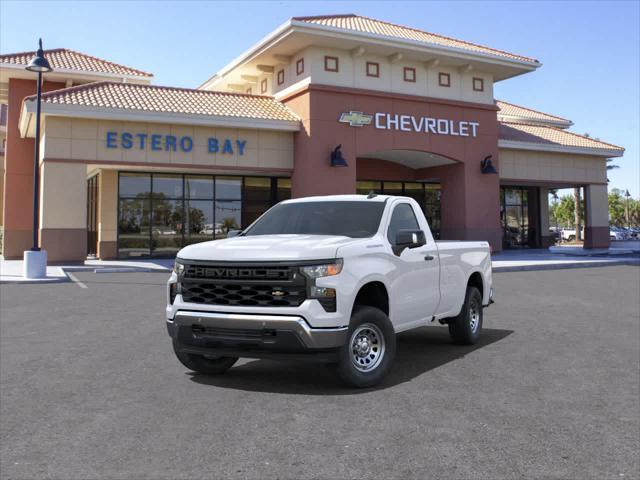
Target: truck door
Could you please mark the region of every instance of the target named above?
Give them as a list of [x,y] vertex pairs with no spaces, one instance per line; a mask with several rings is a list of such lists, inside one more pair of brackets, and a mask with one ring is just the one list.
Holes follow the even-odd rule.
[[[436,244],[420,211],[417,217],[412,204],[405,202],[399,202],[393,208],[387,229],[387,239],[389,243],[389,250],[396,267],[391,284],[390,297],[391,301],[390,316],[396,330],[405,330],[430,321],[437,309],[440,298],[439,271],[439,258]],[[424,230],[427,243],[421,247],[411,248],[406,248],[397,256],[392,249],[395,243],[398,230]],[[417,218],[423,219],[420,223]]]

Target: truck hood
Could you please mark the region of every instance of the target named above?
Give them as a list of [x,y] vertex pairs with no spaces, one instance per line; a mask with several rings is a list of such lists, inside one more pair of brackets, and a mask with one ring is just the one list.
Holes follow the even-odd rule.
[[178,258],[189,260],[216,261],[287,261],[329,259],[335,258],[337,249],[344,245],[361,240],[343,236],[303,235],[261,235],[257,236],[236,237],[191,245],[184,248],[178,253]]

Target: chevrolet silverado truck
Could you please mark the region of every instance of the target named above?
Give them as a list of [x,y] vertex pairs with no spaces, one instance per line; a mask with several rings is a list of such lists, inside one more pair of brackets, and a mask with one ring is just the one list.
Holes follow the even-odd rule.
[[334,364],[340,378],[351,387],[370,387],[381,381],[392,365],[396,351],[396,334],[436,322],[447,325],[452,339],[460,344],[472,344],[478,341],[483,326],[483,308],[493,302],[491,261],[489,243],[482,241],[435,241],[419,204],[411,198],[370,194],[311,197],[284,201],[271,208],[246,229],[229,238],[186,246],[178,253],[167,289],[166,322],[177,358],[188,369],[204,374],[220,374],[232,367],[239,357],[304,359],[311,358]]

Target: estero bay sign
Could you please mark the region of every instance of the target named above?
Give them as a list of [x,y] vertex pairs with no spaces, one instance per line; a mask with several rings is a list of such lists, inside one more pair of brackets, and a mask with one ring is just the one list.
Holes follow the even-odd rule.
[[478,132],[479,122],[467,121],[456,121],[448,119],[433,118],[424,116],[418,117],[412,115],[392,114],[384,112],[378,112],[372,115],[357,111],[342,112],[338,121],[342,123],[347,123],[353,127],[360,127],[374,123],[375,128],[385,130],[392,130],[442,135],[469,137],[476,137]]
[[[154,151],[165,151],[182,152],[187,153],[192,151],[194,143],[192,136],[180,136],[161,134],[155,134],[122,132],[108,131],[106,134],[106,147],[110,148],[135,149],[144,150],[148,148]],[[234,154],[243,155],[247,141],[243,140],[219,139],[215,137],[209,137],[207,140],[207,147],[208,153],[213,154],[217,153],[224,154]]]

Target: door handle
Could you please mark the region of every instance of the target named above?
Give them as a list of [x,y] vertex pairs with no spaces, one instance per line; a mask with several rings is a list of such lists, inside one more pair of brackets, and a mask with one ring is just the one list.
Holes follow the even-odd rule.
[[434,256],[430,255],[426,255],[424,258],[425,261],[430,261],[434,259]]

